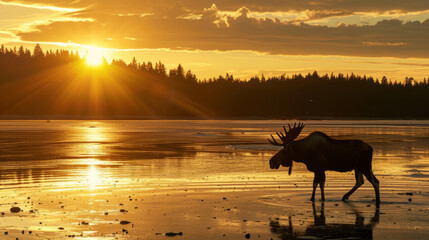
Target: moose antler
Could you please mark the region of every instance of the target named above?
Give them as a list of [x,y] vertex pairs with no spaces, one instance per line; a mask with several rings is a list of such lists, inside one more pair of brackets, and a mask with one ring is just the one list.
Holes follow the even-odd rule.
[[304,124],[300,122],[299,122],[297,126],[295,122],[293,127],[291,127],[289,123],[288,126],[288,131],[284,125],[283,128],[285,132],[285,134],[284,134],[281,132],[276,132],[277,136],[282,140],[282,143],[278,143],[272,135],[271,136],[272,140],[270,139],[267,140],[273,145],[278,146],[285,146],[289,143],[293,141],[294,139],[298,137],[304,127]]

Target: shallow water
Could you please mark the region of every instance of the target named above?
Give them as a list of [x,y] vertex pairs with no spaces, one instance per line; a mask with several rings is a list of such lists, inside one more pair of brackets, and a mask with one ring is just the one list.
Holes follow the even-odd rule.
[[[269,239],[336,238],[381,239],[425,239],[429,237],[429,200],[429,121],[305,121],[306,126],[301,134],[302,138],[313,131],[322,131],[337,139],[362,139],[374,147],[373,170],[380,181],[382,204],[379,210],[375,209],[373,188],[367,181],[345,204],[339,200],[354,184],[354,173],[327,172],[326,201],[322,204],[318,198],[314,206],[309,200],[313,175],[301,164],[295,164],[292,175],[288,176],[287,169],[271,170],[267,162],[279,148],[268,144],[266,137],[279,130],[286,121],[229,120],[62,121],[47,121],[0,121],[0,234],[9,239],[65,238],[88,239],[98,238],[127,239],[162,239],[167,232],[182,232],[181,239],[242,239],[248,232],[252,238]],[[10,208],[17,206],[23,210],[18,213],[11,213]],[[131,224],[121,225],[119,221],[129,221]]]

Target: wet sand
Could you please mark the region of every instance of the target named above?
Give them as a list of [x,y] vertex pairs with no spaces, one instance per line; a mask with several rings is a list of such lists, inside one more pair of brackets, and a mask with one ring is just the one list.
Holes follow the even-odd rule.
[[[354,174],[327,172],[326,201],[322,204],[319,191],[314,205],[309,201],[313,177],[302,164],[295,164],[292,175],[288,176],[286,167],[276,170],[269,169],[268,160],[279,149],[266,143],[266,138],[281,127],[284,121],[164,121],[0,121],[0,239],[149,239],[232,239],[311,239],[335,238],[340,239],[427,239],[429,235],[429,168],[429,121],[309,121],[301,136],[305,136],[316,129],[338,139],[360,138],[374,147],[373,170],[380,181],[382,202],[380,209],[375,208],[373,187],[367,182],[345,203],[340,199],[354,184]],[[19,213],[11,212],[11,207],[20,207]]]

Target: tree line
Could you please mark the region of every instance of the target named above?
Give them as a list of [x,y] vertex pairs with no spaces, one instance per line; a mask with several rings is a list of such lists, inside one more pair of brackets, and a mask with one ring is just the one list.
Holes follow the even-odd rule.
[[246,80],[241,80],[229,74],[207,79],[200,79],[190,70],[186,70],[179,64],[177,68],[167,70],[163,63],[139,62],[134,58],[129,64],[121,60],[113,60],[109,65],[105,60],[102,67],[92,68],[85,64],[85,60],[76,52],[61,50],[44,52],[38,44],[33,51],[22,48],[6,48],[2,45],[0,49],[0,116],[5,117],[17,116],[29,118],[43,116],[71,118],[88,117],[113,118],[160,117],[247,117],[272,118],[429,118],[429,79],[425,78],[419,82],[408,76],[404,81],[392,81],[385,77],[379,79],[368,76],[334,74],[319,75],[316,71],[305,75],[297,74],[290,76],[283,75],[270,77],[256,76]]

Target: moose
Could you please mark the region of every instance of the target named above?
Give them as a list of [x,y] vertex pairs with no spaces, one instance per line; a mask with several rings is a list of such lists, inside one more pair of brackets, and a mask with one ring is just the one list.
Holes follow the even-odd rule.
[[304,123],[295,123],[292,128],[288,123],[288,130],[283,126],[285,133],[280,132],[276,132],[282,143],[277,142],[273,135],[267,141],[276,146],[282,146],[282,149],[271,158],[269,162],[271,169],[278,169],[281,165],[285,167],[289,167],[289,175],[291,174],[293,161],[304,163],[309,171],[314,172],[313,189],[310,201],[314,201],[317,187],[320,184],[321,200],[325,201],[324,191],[325,179],[325,171],[332,170],[330,171],[346,172],[354,170],[356,182],[355,186],[343,196],[342,201],[345,201],[364,183],[363,174],[373,186],[375,191],[376,201],[376,205],[380,206],[379,182],[372,172],[372,156],[373,150],[370,145],[360,140],[336,140],[329,137],[325,134],[317,131],[300,140],[295,140],[299,135],[304,127]]

